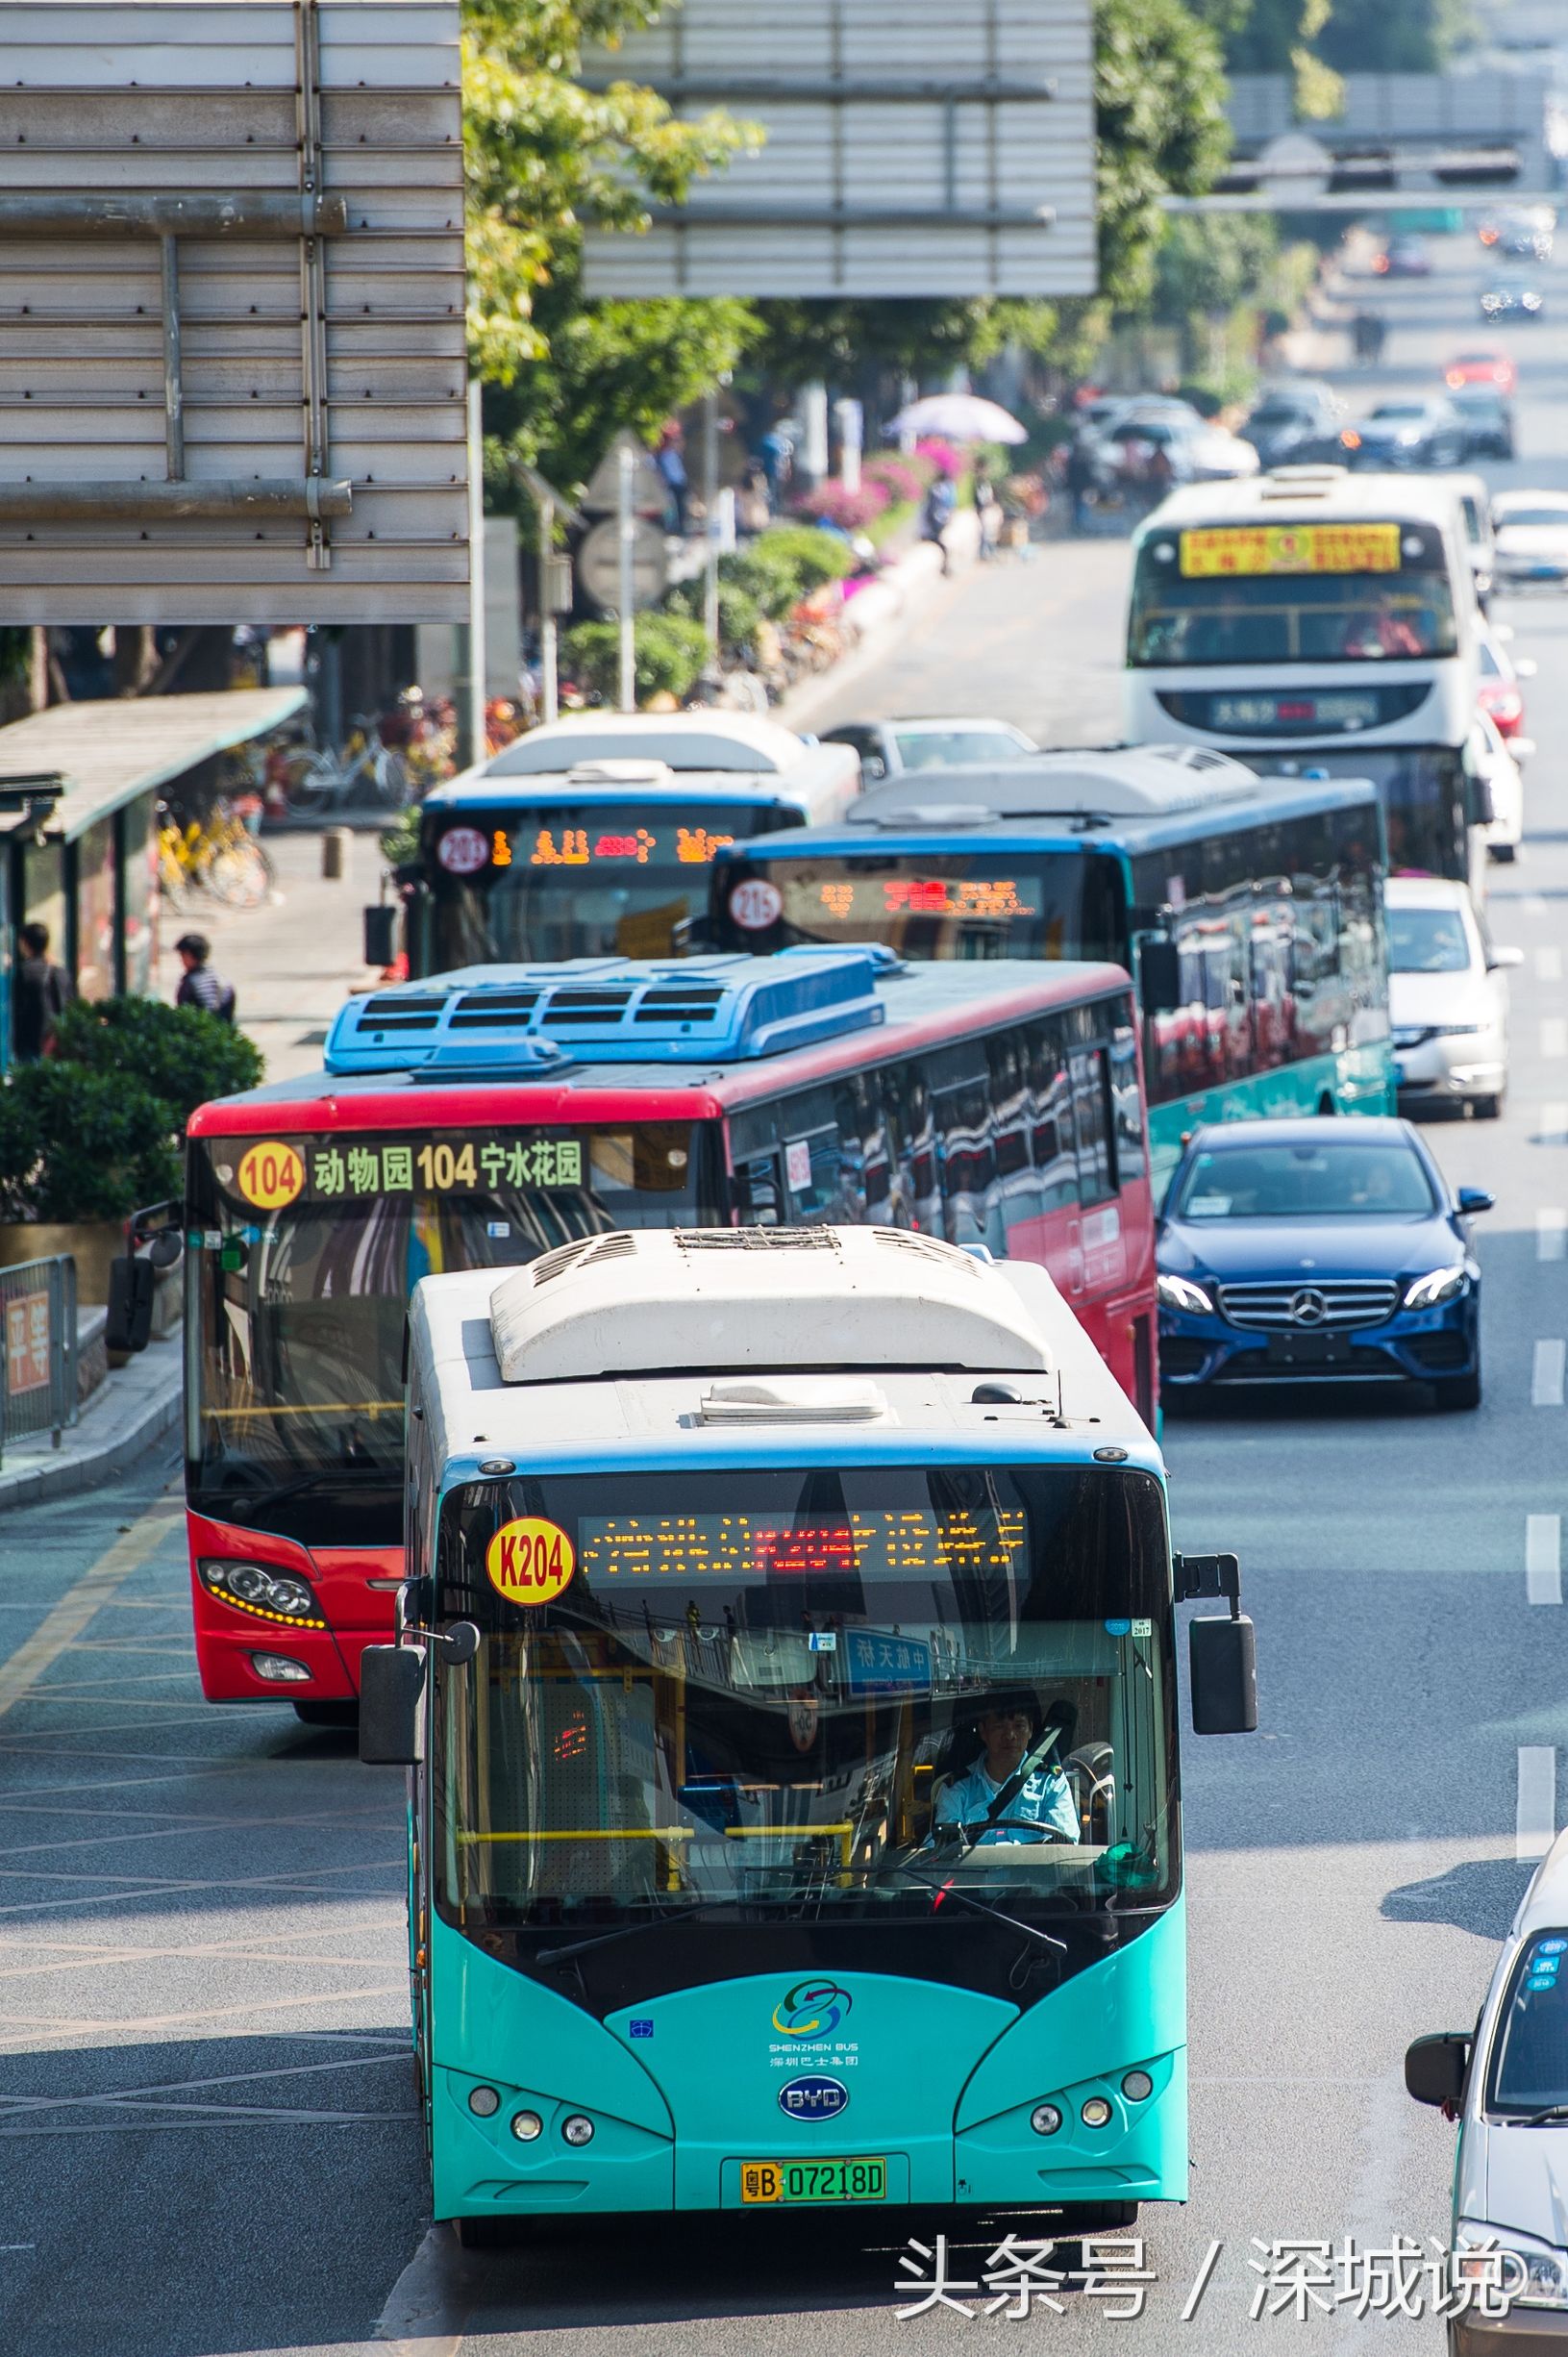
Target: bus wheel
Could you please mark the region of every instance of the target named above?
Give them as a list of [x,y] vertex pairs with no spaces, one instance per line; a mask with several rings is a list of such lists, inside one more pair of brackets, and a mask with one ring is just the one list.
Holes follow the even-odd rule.
[[501,2246],[508,2239],[508,2229],[512,2220],[503,2216],[486,2215],[460,2217],[452,2221],[460,2245],[464,2249],[491,2249]]
[[350,1730],[357,1729],[359,1721],[359,1706],[357,1701],[334,1700],[295,1700],[292,1706],[301,1722],[312,1727]]

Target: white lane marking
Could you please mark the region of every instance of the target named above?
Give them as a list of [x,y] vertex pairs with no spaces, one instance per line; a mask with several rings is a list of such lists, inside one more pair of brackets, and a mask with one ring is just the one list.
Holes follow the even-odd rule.
[[1560,1605],[1562,1599],[1561,1577],[1561,1517],[1555,1514],[1534,1514],[1527,1517],[1526,1549],[1527,1599],[1531,1604]]
[[1549,1101],[1542,1105],[1539,1128],[1536,1133],[1536,1142],[1557,1144],[1568,1142],[1568,1103]]
[[1542,1057],[1556,1059],[1568,1056],[1568,1018],[1553,1016],[1541,1017],[1539,1027],[1539,1047]]
[[464,2336],[465,2318],[458,2279],[460,2253],[451,2228],[442,2224],[431,2227],[401,2275],[372,2331],[372,2345],[386,2357],[458,2357]]
[[113,1595],[118,1587],[147,1561],[161,1542],[184,1518],[179,1509],[160,1504],[147,1511],[111,1544],[0,1668],[0,1717],[4,1715],[35,1686]]
[[1544,982],[1556,982],[1563,979],[1561,948],[1556,944],[1539,945],[1534,952],[1534,965],[1537,978]]
[[1531,1389],[1531,1405],[1537,1407],[1561,1407],[1564,1403],[1564,1380],[1568,1366],[1568,1342],[1561,1339],[1538,1339],[1534,1345]]
[[1561,1207],[1541,1207],[1536,1213],[1537,1245],[1537,1259],[1541,1262],[1556,1262],[1568,1257],[1568,1211]]
[[1517,1755],[1516,1818],[1516,1859],[1521,1862],[1537,1860],[1545,1856],[1556,1837],[1556,1753],[1555,1747],[1520,1746]]

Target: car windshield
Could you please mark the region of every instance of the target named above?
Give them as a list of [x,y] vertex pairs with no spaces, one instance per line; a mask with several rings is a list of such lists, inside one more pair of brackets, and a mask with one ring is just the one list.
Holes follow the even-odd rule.
[[1461,915],[1456,910],[1426,908],[1389,907],[1386,911],[1390,973],[1465,973],[1473,963],[1471,946]]
[[[519,1265],[562,1242],[613,1228],[701,1225],[717,1216],[699,1172],[703,1141],[687,1122],[545,1132],[514,1125],[404,1132],[212,1139],[191,1144],[187,1286],[196,1295],[197,1363],[187,1392],[191,1492],[220,1512],[224,1502],[334,1482],[360,1496],[378,1475],[389,1495],[399,1536],[404,1417],[402,1354],[408,1294],[418,1278],[437,1271]],[[325,1534],[346,1543],[352,1528]]]
[[1568,507],[1539,507],[1500,510],[1495,518],[1498,529],[1505,529],[1515,526],[1545,527],[1559,530],[1568,529]]
[[1506,2116],[1526,2116],[1568,2103],[1568,1973],[1563,1967],[1568,1954],[1568,1931],[1547,1930],[1531,1938],[1518,1962],[1495,2034],[1487,2110]]
[[1195,1154],[1183,1177],[1175,1216],[1189,1220],[1256,1219],[1300,1220],[1343,1216],[1426,1216],[1434,1209],[1431,1186],[1416,1152],[1404,1145],[1352,1141],[1282,1143],[1232,1146]]
[[1371,413],[1372,420],[1393,422],[1419,421],[1432,414],[1425,404],[1381,404]]
[[[1152,1476],[1098,1468],[874,1466],[565,1474],[467,1486],[445,1500],[437,1539],[438,1611],[479,1624],[478,1659],[441,1672],[436,1737],[436,1868],[442,1911],[463,1928],[649,1924],[691,1909],[709,1924],[758,1910],[890,1924],[931,1919],[933,1892],[950,1880],[1025,1916],[1173,1887],[1174,1688],[1164,1503]],[[554,1598],[535,1604],[520,1590],[508,1542],[525,1527],[553,1547]],[[1029,1749],[1048,1736],[1036,1772],[987,1827],[983,1815]]]
[[894,739],[905,769],[985,765],[1027,749],[1019,738],[1002,730],[977,731],[930,731],[897,732]]

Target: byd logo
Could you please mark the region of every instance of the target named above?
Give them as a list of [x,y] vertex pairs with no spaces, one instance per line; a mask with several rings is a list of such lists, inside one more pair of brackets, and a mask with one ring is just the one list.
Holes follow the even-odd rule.
[[808,2075],[794,2078],[780,2088],[778,2098],[780,2108],[788,2118],[805,2120],[831,2119],[842,2113],[849,2104],[849,2093],[844,2084],[835,2078],[820,2075]]

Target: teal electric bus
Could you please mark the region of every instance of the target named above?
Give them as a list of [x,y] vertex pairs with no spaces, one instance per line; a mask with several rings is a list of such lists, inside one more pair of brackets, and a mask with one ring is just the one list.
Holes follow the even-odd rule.
[[803,942],[885,941],[905,959],[1109,959],[1132,971],[1139,997],[1157,1199],[1177,1162],[1183,1131],[1228,1117],[1393,1112],[1381,885],[1385,867],[1383,818],[1373,783],[1340,778],[1260,778],[1238,761],[1188,746],[1149,746],[1044,754],[985,768],[919,772],[867,790],[839,824],[735,845],[717,856],[709,927],[716,946],[769,950]]
[[1194,1726],[1235,1733],[1256,1725],[1252,1624],[1240,1616],[1234,1557],[1172,1558],[1159,1450],[1044,1272],[888,1227],[625,1230],[574,1241],[518,1268],[427,1277],[412,1295],[409,1347],[408,1566],[395,1643],[361,1657],[361,1757],[411,1766],[411,1947],[414,2036],[436,2216],[480,2244],[512,2221],[584,2214],[870,2203],[1021,2204],[1077,2227],[1131,2224],[1140,2202],[1183,2199],[1187,2181],[1185,1984],[1174,1606],[1194,1593],[1231,1598],[1189,1631]]

